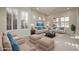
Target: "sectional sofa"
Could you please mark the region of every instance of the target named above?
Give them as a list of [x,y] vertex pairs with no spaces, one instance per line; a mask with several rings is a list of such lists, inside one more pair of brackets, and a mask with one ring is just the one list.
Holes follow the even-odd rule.
[[35,34],[30,36],[30,41],[36,45],[38,46],[36,47],[38,47],[44,50],[44,51],[48,51],[53,49],[54,47],[54,40],[48,37],[47,37],[43,34]]
[[[9,39],[9,37],[10,35],[7,35],[7,33],[3,32],[1,33],[1,35],[0,35],[0,51],[48,51],[51,50],[52,48],[54,48],[54,40],[48,37],[45,36],[44,32],[43,34],[34,34],[34,35],[31,35],[29,36],[29,39],[27,39],[21,36],[16,35],[16,33],[12,33],[13,35],[12,34],[13,38],[10,37]],[[39,49],[39,48],[41,48]],[[41,49],[41,50],[40,50]]]
[[[17,43],[19,47],[19,51],[33,51],[38,50],[27,41],[26,40],[24,37],[15,36],[14,38],[15,38]],[[11,42],[9,40],[9,38],[8,38],[6,33],[1,33],[0,38],[0,51],[13,51],[12,48]],[[15,47],[15,49],[16,49],[16,48]]]

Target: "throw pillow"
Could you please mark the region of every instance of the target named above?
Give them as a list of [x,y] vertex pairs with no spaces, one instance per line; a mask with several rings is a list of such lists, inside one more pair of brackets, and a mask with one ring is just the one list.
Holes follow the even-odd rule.
[[17,43],[15,38],[14,40],[12,33],[10,32],[8,32],[7,35],[11,43],[12,49],[14,51],[19,51],[20,49],[19,50],[19,45]]

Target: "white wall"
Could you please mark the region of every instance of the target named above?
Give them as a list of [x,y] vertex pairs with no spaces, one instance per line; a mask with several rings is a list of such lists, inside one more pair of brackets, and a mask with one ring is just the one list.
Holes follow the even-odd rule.
[[6,26],[5,22],[6,24],[6,18],[5,20],[6,16],[6,9],[4,8],[0,8],[0,32],[1,32],[5,31],[6,27],[5,24]]
[[79,8],[77,8],[77,18],[76,25],[77,29],[76,30],[76,34],[79,35]]
[[[19,28],[21,27],[20,16],[19,19],[17,21],[17,27],[18,29],[16,30],[8,30],[13,32],[14,31],[19,35],[22,36],[26,35],[26,36],[30,35],[30,31],[31,27],[30,23],[31,17],[31,9],[29,8],[17,7],[18,8],[14,7],[15,8],[20,11],[24,11],[28,12],[29,16],[28,19],[28,28],[27,29],[23,29]],[[8,31],[6,29],[6,8],[1,8],[0,6],[0,32]]]

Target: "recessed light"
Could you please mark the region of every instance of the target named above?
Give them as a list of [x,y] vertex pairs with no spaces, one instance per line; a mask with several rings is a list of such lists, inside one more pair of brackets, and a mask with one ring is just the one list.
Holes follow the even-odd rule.
[[68,11],[70,8],[67,8]]

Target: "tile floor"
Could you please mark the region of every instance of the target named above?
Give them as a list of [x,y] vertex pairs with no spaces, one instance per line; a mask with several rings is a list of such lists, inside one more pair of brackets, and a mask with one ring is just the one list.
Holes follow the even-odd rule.
[[55,48],[52,50],[57,51],[78,51],[79,49],[79,39],[74,39],[69,37],[71,36],[64,34],[56,34],[58,35],[54,38],[53,38],[55,41]]
[[[53,39],[55,43],[54,46],[55,44],[54,49],[51,50],[54,51],[79,51],[79,39],[77,39],[69,38],[72,36],[65,34],[57,34],[56,37],[50,39]],[[36,45],[32,44],[30,45],[34,46]],[[42,51],[41,49],[40,51]]]

